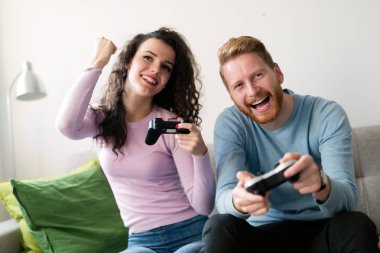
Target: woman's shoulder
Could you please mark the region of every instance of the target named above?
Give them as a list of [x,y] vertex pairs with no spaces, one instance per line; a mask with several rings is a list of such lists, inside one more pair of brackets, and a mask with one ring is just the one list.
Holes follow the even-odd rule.
[[154,110],[156,110],[157,114],[156,113],[157,117],[162,118],[166,120],[171,118],[175,118],[178,116],[172,112],[171,112],[168,110],[159,106],[155,105],[154,108],[155,106]]

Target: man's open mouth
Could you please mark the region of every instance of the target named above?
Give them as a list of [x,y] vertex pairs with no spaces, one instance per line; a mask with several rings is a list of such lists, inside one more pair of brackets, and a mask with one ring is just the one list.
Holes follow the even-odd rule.
[[256,102],[251,104],[251,107],[256,110],[258,110],[262,109],[268,104],[270,99],[269,96],[267,96],[263,98]]

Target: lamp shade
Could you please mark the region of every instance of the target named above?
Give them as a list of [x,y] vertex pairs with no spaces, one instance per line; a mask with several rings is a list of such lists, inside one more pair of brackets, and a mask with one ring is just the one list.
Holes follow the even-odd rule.
[[39,99],[46,96],[46,92],[43,86],[37,77],[32,70],[31,62],[25,61],[22,67],[22,71],[16,81],[16,91],[15,95],[17,99],[26,101],[29,100],[34,100]]

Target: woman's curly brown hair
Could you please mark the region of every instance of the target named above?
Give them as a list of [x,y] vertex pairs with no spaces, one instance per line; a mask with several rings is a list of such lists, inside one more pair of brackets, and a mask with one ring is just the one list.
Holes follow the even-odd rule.
[[201,122],[199,115],[201,107],[199,100],[200,94],[197,88],[201,89],[202,83],[199,77],[199,68],[195,61],[194,57],[184,37],[170,28],[163,27],[150,33],[137,35],[125,45],[116,62],[109,77],[104,94],[100,100],[100,104],[97,108],[93,108],[102,119],[98,124],[99,132],[95,137],[104,139],[107,144],[113,145],[112,149],[114,153],[120,152],[127,139],[128,130],[125,122],[127,113],[124,108],[123,101],[124,86],[129,72],[125,66],[130,64],[140,45],[147,40],[151,38],[155,38],[160,40],[172,47],[175,52],[175,63],[169,80],[165,88],[153,97],[153,104],[157,105],[170,111],[177,115],[190,120],[194,124],[199,126]]

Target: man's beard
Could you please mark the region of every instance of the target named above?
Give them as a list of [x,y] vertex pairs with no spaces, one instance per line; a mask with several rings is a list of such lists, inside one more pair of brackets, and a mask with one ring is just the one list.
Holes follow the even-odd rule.
[[271,122],[275,120],[280,112],[281,111],[284,94],[281,88],[274,90],[274,94],[269,94],[271,106],[270,111],[271,111],[268,115],[264,115],[256,116],[253,112],[252,114],[252,109],[249,104],[243,107],[235,103],[239,110],[254,121],[255,122],[259,124],[266,124]]

